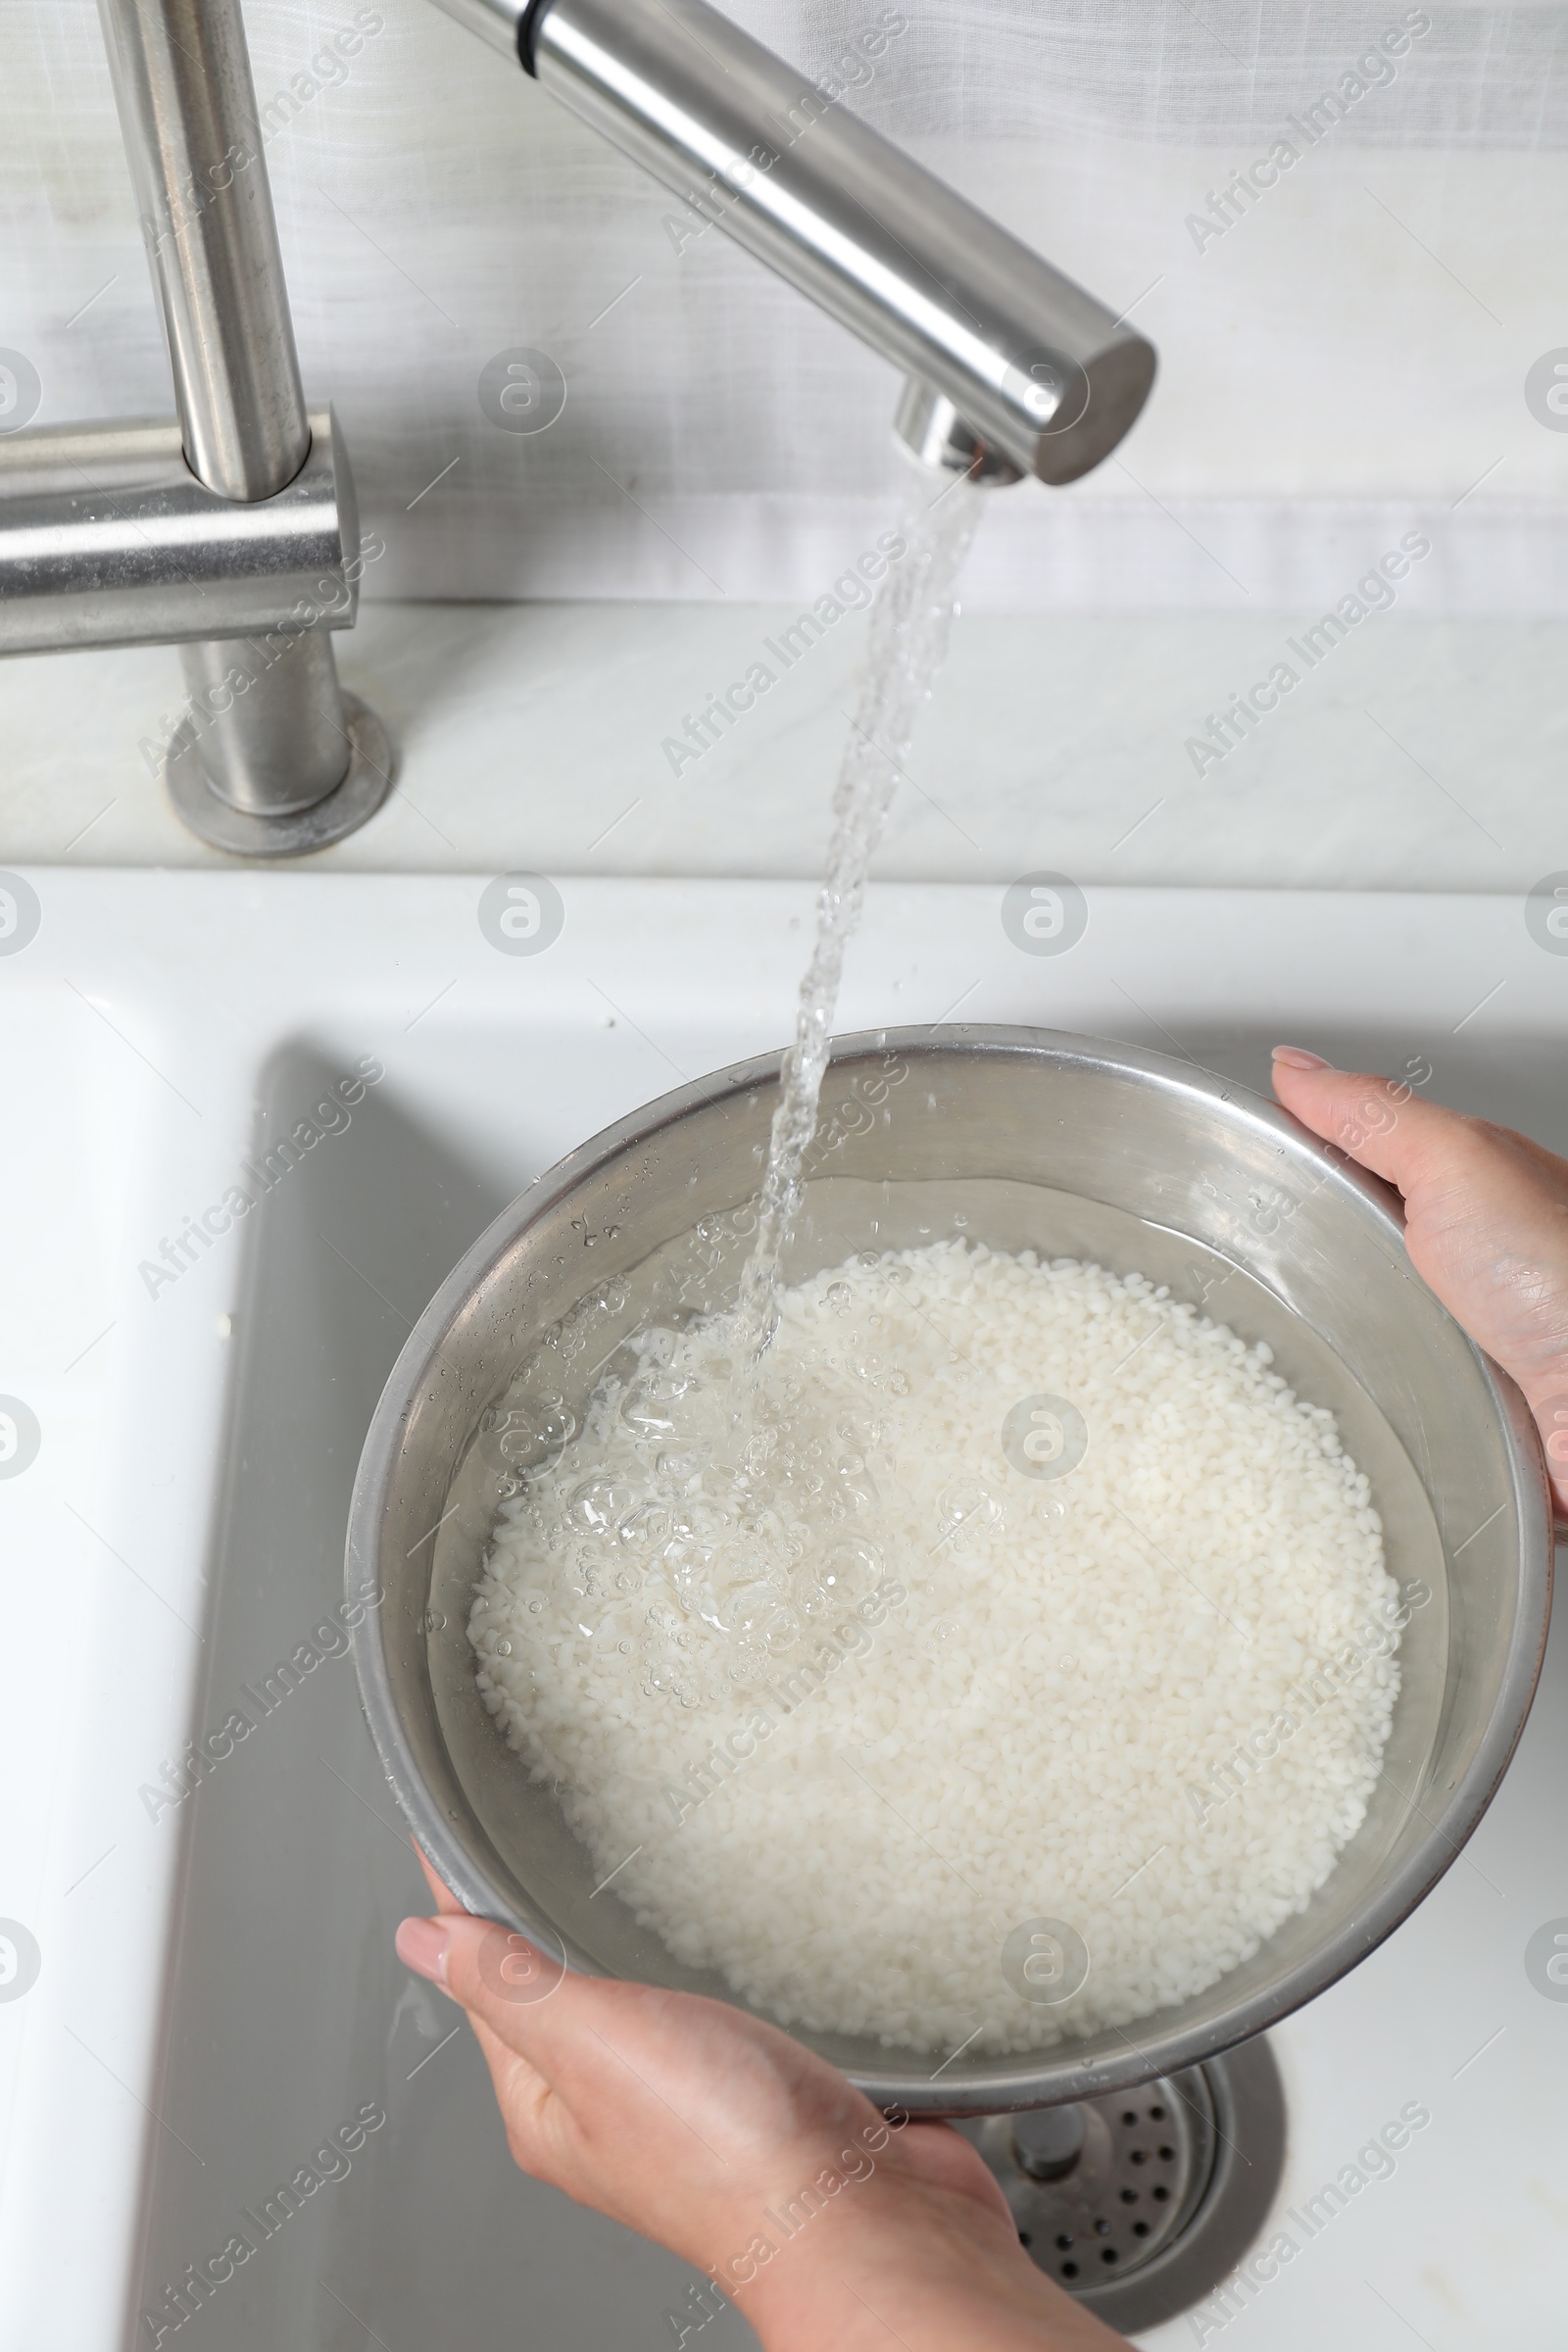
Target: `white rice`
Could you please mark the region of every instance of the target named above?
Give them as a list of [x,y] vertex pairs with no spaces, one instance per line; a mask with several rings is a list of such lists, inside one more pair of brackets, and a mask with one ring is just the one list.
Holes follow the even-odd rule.
[[[582,1428],[503,1508],[469,1620],[480,1691],[536,1779],[550,1779],[608,1888],[685,1964],[715,1969],[734,1991],[781,2022],[924,2050],[1028,2050],[1138,2019],[1207,1987],[1305,1906],[1365,1816],[1399,1686],[1380,1522],[1329,1411],[1299,1400],[1270,1369],[1271,1357],[1142,1278],[953,1242],[859,1258],[787,1293],[749,1451],[726,1442],[725,1327],[644,1334],[642,1376],[604,1383]],[[1008,1410],[1040,1396],[1066,1400],[1083,1416],[1088,1449],[1063,1476],[1053,1462],[1003,1446]],[[1039,1921],[1065,1923],[1087,1949],[1088,1978],[1069,2000],[1048,2003],[1018,1976],[1017,1948]],[[1338,1658],[1338,1696],[1322,1704],[1310,1678]]]

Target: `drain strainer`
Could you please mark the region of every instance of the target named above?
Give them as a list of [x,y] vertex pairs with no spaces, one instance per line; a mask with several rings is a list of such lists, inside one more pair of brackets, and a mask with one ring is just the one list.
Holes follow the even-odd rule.
[[1023,2243],[1037,2266],[1109,2323],[1127,2330],[1156,2326],[1200,2302],[1247,2252],[1268,2213],[1282,2173],[1285,2141],[1284,2100],[1278,2071],[1261,2037],[1194,2069],[1119,2093],[1065,2107],[985,2118],[958,2126],[976,2144],[1004,2188]]

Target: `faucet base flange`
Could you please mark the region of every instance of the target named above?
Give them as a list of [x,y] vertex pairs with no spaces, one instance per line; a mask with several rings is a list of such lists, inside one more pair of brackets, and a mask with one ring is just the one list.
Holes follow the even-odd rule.
[[392,786],[396,762],[391,737],[377,715],[358,697],[345,691],[341,699],[351,748],[350,766],[339,785],[308,808],[275,815],[246,813],[220,798],[209,782],[194,722],[188,715],[172,736],[163,768],[164,782],[181,823],[209,846],[232,856],[254,858],[297,858],[319,851],[357,831],[380,808]]

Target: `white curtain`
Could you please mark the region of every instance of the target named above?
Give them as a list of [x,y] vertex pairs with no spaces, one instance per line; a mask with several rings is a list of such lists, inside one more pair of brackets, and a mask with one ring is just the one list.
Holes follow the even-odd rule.
[[[1151,334],[1162,370],[1148,412],[1115,460],[1065,493],[1026,485],[997,495],[969,586],[981,606],[1104,612],[1297,609],[1338,596],[1407,530],[1433,543],[1400,591],[1409,611],[1508,615],[1568,612],[1568,416],[1544,399],[1568,323],[1563,303],[1568,31],[1562,7],[1235,0],[906,0],[907,24],[850,102]],[[698,238],[678,206],[426,0],[248,0],[246,18],[308,390],[336,404],[380,556],[365,585],[377,597],[770,599],[813,595],[876,533],[898,492],[893,372],[712,228]],[[0,348],[21,352],[40,381],[36,420],[172,411],[166,362],[134,219],[92,0],[7,0],[0,18]],[[748,27],[814,74],[827,71],[881,0],[729,0]],[[566,379],[564,411],[536,436],[498,430],[477,398],[485,363],[515,346],[547,352]]]

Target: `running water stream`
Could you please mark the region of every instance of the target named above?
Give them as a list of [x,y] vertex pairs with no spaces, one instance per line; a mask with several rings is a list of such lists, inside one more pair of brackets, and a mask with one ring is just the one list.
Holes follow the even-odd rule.
[[[579,1645],[645,1700],[687,1710],[722,1704],[778,1669],[793,1645],[855,1609],[900,1606],[910,1597],[898,1573],[908,1546],[898,1515],[910,1316],[904,1298],[916,1273],[901,1263],[882,1277],[861,1330],[850,1282],[818,1270],[796,1329],[780,1261],[800,1205],[846,949],[921,707],[948,645],[959,571],[977,520],[977,492],[963,479],[935,495],[929,482],[911,493],[902,527],[905,546],[874,606],[868,667],[836,791],[830,858],[792,1047],[786,1054],[755,1236],[733,1302],[716,1303],[724,1263],[700,1223],[634,1271],[643,1316],[578,1389],[568,1368],[586,1348],[601,1296],[582,1301],[518,1372],[485,1433],[506,1465],[493,1556],[506,1556],[505,1589],[480,1587],[469,1621],[488,1705],[503,1707],[502,1684],[529,1691],[533,1733],[547,1720]],[[958,1488],[938,1552],[944,1570],[961,1549],[974,1499]],[[692,1312],[683,1269],[691,1240],[706,1252],[702,1308]],[[632,1283],[615,1284],[617,1316],[629,1305]],[[924,1619],[946,1605],[922,1590]]]
[[977,523],[983,492],[960,476],[931,499],[924,482],[909,492],[900,529],[908,551],[889,574],[873,609],[868,662],[835,792],[828,865],[818,900],[814,947],[800,988],[795,1041],[784,1057],[754,1248],[742,1275],[735,1312],[737,1377],[754,1370],[770,1343],[778,1317],[778,1266],[801,1201],[803,1161],[812,1140],[848,942],[858,922],[867,875],[909,752],[918,715],[945,657],[956,605],[957,583]]

